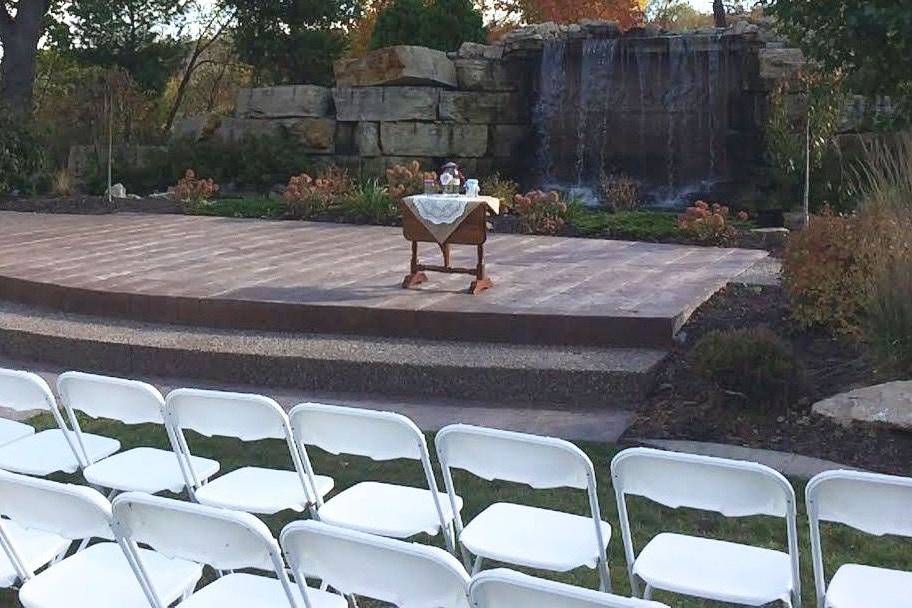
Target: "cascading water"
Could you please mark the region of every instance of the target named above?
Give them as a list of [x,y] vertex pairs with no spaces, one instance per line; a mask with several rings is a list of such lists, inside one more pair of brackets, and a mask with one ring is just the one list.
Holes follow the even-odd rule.
[[566,89],[566,79],[564,74],[567,45],[564,40],[548,40],[543,47],[540,74],[539,98],[533,112],[533,120],[538,136],[538,156],[537,160],[538,168],[546,183],[554,179],[552,171],[554,167],[552,157],[551,143],[552,125],[562,114]]
[[732,97],[740,94],[743,48],[730,49],[720,35],[705,36],[672,36],[645,38],[589,38],[582,40],[554,40],[546,42],[542,53],[538,102],[533,113],[539,139],[538,166],[542,183],[562,185],[569,189],[595,188],[602,174],[627,174],[639,180],[655,205],[674,205],[729,178],[728,132],[733,128],[729,108]]

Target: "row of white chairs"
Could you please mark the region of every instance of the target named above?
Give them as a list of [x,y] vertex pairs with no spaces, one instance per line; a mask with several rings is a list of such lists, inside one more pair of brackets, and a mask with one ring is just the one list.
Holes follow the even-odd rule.
[[[443,549],[363,533],[312,520],[294,522],[284,527],[278,544],[264,523],[250,514],[135,492],[124,493],[111,502],[94,489],[0,471],[0,510],[5,518],[0,525],[1,545],[23,581],[18,597],[24,608],[166,608],[177,602],[185,608],[250,608],[256,606],[300,608],[348,608],[347,597],[364,596],[407,608],[668,608],[659,603],[626,598],[539,579],[508,570],[492,570],[471,578],[459,560]],[[90,539],[95,543],[61,560],[69,545]],[[203,579],[205,565],[219,573],[208,585]],[[44,550],[37,553],[38,539]],[[308,578],[322,583],[316,587]]]
[[[140,382],[69,372],[60,376],[58,387],[72,430],[51,431],[62,455],[70,447],[70,472],[81,468],[90,484],[119,491],[156,492],[186,488],[196,503],[259,514],[310,509],[314,519],[348,529],[401,539],[442,530],[450,552],[461,551],[466,567],[477,575],[485,560],[562,573],[583,566],[599,569],[603,591],[610,591],[606,552],[612,527],[601,519],[593,463],[576,445],[557,439],[462,425],[446,426],[435,439],[447,492],[439,493],[424,436],[412,422],[397,414],[306,403],[294,408],[289,417],[273,400],[257,395],[178,389],[163,399],[155,388]],[[629,576],[634,593],[649,598],[654,589],[745,605],[762,605],[776,601],[800,606],[796,504],[793,488],[781,474],[759,464],[636,448],[619,453],[611,467]],[[875,596],[879,606],[909,606],[903,588],[912,585],[912,573],[844,565],[826,586],[818,522],[835,521],[867,532],[912,535],[912,479],[851,472],[834,472],[821,475],[808,485],[807,503],[811,524],[812,554],[819,606],[867,606]],[[641,496],[672,508],[689,507],[736,517],[767,514],[785,520],[786,552],[672,533],[657,534],[637,555],[633,543],[626,496]],[[588,517],[509,503],[495,503],[465,525],[451,470],[461,469],[484,479],[522,483],[535,488],[569,488],[587,491],[591,512]],[[428,486],[424,489],[364,481],[324,501],[334,480],[314,474],[306,447],[384,460],[407,458],[421,462]],[[247,467],[216,477],[219,463],[192,455],[184,432],[186,428],[207,435],[226,435],[245,440],[272,438],[287,440],[293,472]],[[75,414],[77,410],[94,417],[164,424],[174,449],[147,459],[139,449],[103,457],[89,455],[91,445],[108,440],[81,432]],[[49,388],[37,375],[0,369],[0,404],[20,409],[49,409],[62,429],[67,429]],[[0,448],[0,468],[41,476],[23,443],[41,434],[19,438]],[[149,462],[169,472],[170,477],[150,471]],[[857,602],[852,594],[864,589],[865,601]],[[52,440],[41,439],[45,450]]]

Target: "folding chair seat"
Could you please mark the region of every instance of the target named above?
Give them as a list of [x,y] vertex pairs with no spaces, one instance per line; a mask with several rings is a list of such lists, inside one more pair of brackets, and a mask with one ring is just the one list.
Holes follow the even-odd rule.
[[300,587],[306,573],[347,596],[372,598],[402,608],[468,608],[468,587],[470,579],[462,564],[451,554],[439,548],[368,534],[311,520],[294,522],[285,527],[281,535],[281,544],[288,563]]
[[[301,455],[293,440],[287,415],[278,403],[267,397],[259,395],[192,389],[176,389],[166,397],[166,421],[184,464],[185,481],[194,499],[201,504],[265,515],[270,515],[286,510],[301,512],[308,508],[314,509],[318,500],[331,491],[335,482],[329,477],[315,475],[305,454]],[[247,466],[223,474],[205,483],[191,460],[192,456],[184,430],[191,430],[208,437],[217,436],[231,437],[247,442],[269,439],[285,440],[294,469],[286,470]]]
[[[135,579],[148,588],[145,558],[137,546],[142,543],[161,553],[226,572],[179,603],[182,608],[239,608],[287,606],[291,608],[347,608],[347,602],[342,596],[308,587],[302,578],[296,588],[288,578],[278,545],[266,526],[253,515],[138,493],[126,493],[114,500],[114,517],[126,550],[135,556]],[[147,595],[151,608],[167,608],[169,602],[163,596],[154,593]],[[256,570],[256,574],[234,570]]]
[[473,608],[665,608],[669,607],[660,603],[634,598],[628,598],[542,579],[506,569],[497,569],[481,573],[474,577],[470,589],[470,598]]
[[820,521],[841,524],[872,535],[881,536],[888,534],[912,538],[912,478],[908,478],[853,471],[829,471],[814,477],[806,487],[806,501],[810,523],[812,556],[818,608],[907,608],[912,605],[912,572],[902,571],[861,564],[843,564],[837,569],[828,585],[824,568]]
[[[612,462],[612,473],[632,589],[636,594],[641,580],[645,583],[644,597],[649,598],[654,589],[716,601],[754,606],[778,602],[800,608],[800,588],[794,491],[786,479],[770,468],[754,463],[676,453],[644,448],[635,448],[620,452]],[[634,551],[626,500],[627,495],[640,496],[670,508],[686,507],[719,513],[727,517],[764,515],[786,519],[787,552],[714,539],[664,532],[651,539],[637,556]]]
[[[453,509],[446,493],[439,492],[424,435],[412,421],[399,414],[321,404],[309,403],[296,406],[290,414],[293,437],[300,450],[306,451],[306,446],[315,446],[335,455],[344,454],[368,457],[375,461],[406,459],[420,461],[427,485],[426,489],[372,481],[360,482],[324,502],[318,498],[318,518],[327,523],[378,535],[403,539],[423,533],[434,536],[442,529],[447,546],[452,551],[455,547],[451,532]],[[456,508],[461,510],[462,500],[457,497]]]
[[41,431],[0,446],[0,469],[42,477],[58,472],[73,473],[88,464],[111,455],[120,449],[120,444],[117,440],[86,433],[81,434],[81,443],[77,444],[76,432],[68,428],[61,415],[51,389],[43,379],[35,374],[23,371],[0,369],[0,405],[19,411],[40,410],[51,414],[58,428]]
[[464,425],[454,425],[443,428],[437,435],[436,445],[451,503],[455,503],[456,496],[451,469],[460,469],[486,480],[500,480],[525,484],[535,489],[572,488],[587,491],[591,515],[584,516],[510,503],[492,504],[465,526],[458,514],[455,520],[458,540],[463,550],[476,557],[472,573],[479,571],[483,558],[525,567],[564,573],[582,566],[598,569],[603,590],[611,589],[607,566],[606,549],[611,533],[609,524],[601,520],[593,465],[585,453],[571,443],[558,439]]
[[[17,440],[35,434],[35,429],[31,426],[21,422],[4,418],[0,418],[0,446],[5,445]],[[0,406],[2,406],[4,399],[0,394]]]
[[[33,529],[24,528],[13,521],[3,519],[0,523],[3,532],[9,539],[9,544],[16,547],[24,569],[33,572],[52,562],[62,555],[71,546],[71,541],[56,534]],[[15,586],[21,579],[20,572],[4,550],[0,555],[0,588],[9,588]]]
[[[164,399],[156,388],[143,382],[76,372],[66,372],[58,377],[58,391],[78,446],[83,446],[85,438],[76,415],[79,411],[92,417],[116,420],[127,425],[144,424],[161,425],[164,432]],[[91,484],[118,492],[139,491],[153,494],[165,491],[179,493],[185,489],[185,478],[181,468],[182,463],[176,451],[145,447],[139,447],[96,461],[91,461],[83,470],[84,477]],[[219,462],[192,456],[192,465],[202,480],[207,480],[219,470]]]
[[[44,564],[36,565],[38,560],[21,559],[33,549],[19,542],[18,534],[9,534],[9,521],[3,520],[3,549],[8,559],[16,565],[18,577],[24,581],[19,592],[19,602],[26,608],[138,608],[147,606],[146,588],[134,578],[131,562],[113,531],[111,504],[94,489],[27,477],[0,471],[0,513],[24,530],[40,532],[61,539],[59,555],[74,541],[97,539],[102,540],[60,561],[55,561],[49,547],[46,554],[51,556]],[[193,589],[202,574],[202,569],[194,563],[170,558],[143,548],[137,552],[142,557],[150,583],[155,590],[168,604],[173,603]],[[44,570],[36,574],[36,570],[49,563]]]

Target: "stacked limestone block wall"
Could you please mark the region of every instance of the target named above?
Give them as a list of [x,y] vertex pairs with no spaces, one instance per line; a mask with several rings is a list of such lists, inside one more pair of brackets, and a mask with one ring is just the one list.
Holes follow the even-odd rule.
[[287,133],[301,141],[308,152],[362,175],[380,175],[393,164],[417,160],[427,167],[436,167],[451,159],[475,176],[499,171],[511,175],[523,172],[530,155],[522,153],[531,143],[529,93],[531,68],[528,58],[504,59],[503,47],[466,44],[456,53],[449,54],[421,47],[401,46],[378,50],[360,59],[340,61],[336,66],[336,88],[300,85],[240,90],[234,116],[197,116],[178,123],[173,136],[200,140],[215,138],[230,142],[248,136]]
[[592,186],[603,173],[626,172],[656,190],[671,193],[709,186],[724,199],[762,179],[763,136],[770,92],[780,80],[793,78],[805,61],[798,50],[785,48],[769,28],[741,22],[726,30],[709,30],[681,36],[644,28],[621,32],[615,23],[594,21],[571,25],[539,24],[514,30],[493,46],[466,43],[455,54],[420,47],[398,46],[374,51],[361,58],[338,61],[335,88],[301,85],[241,90],[233,116],[196,116],[177,124],[173,136],[231,141],[250,136],[287,133],[301,141],[307,153],[363,176],[379,176],[391,165],[418,159],[427,169],[455,160],[471,175],[482,176],[497,171],[532,187],[545,183]]

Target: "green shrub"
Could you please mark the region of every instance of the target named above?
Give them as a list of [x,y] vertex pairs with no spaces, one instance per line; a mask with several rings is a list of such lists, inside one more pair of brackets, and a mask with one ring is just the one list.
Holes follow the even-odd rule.
[[856,170],[855,191],[860,199],[862,208],[876,207],[896,211],[912,211],[912,132],[904,132],[872,140],[864,144],[863,161]]
[[755,328],[711,332],[701,338],[694,347],[690,356],[691,364],[700,376],[723,391],[742,395],[752,403],[760,405],[786,405],[800,386],[803,374],[802,369],[790,346],[768,328]]
[[871,303],[878,279],[897,262],[912,256],[912,210],[904,211],[882,205],[868,204],[858,215],[838,216],[828,212],[812,217],[808,228],[790,235],[783,253],[782,266],[783,284],[789,296],[792,316],[803,327],[821,326],[842,334],[859,335],[865,310]]
[[912,260],[906,259],[897,262],[881,275],[875,286],[865,317],[863,328],[865,339],[875,357],[886,366],[900,373],[907,375],[912,374]]
[[381,10],[371,37],[371,47],[375,49],[395,45],[413,45],[424,46],[445,51],[455,51],[465,42],[485,43],[486,39],[482,13],[477,9],[470,0],[394,0]]
[[571,206],[562,200],[560,194],[555,191],[544,192],[538,190],[534,190],[522,195],[517,194],[514,198],[514,209],[519,217],[521,231],[530,234],[555,235],[563,229]]
[[279,199],[263,197],[255,198],[221,199],[210,201],[198,211],[200,215],[205,215],[238,218],[267,219],[280,219],[289,211],[287,205]]
[[640,183],[628,175],[624,174],[610,174],[603,171],[600,176],[599,185],[599,195],[603,206],[607,207],[611,212],[628,211],[636,211],[642,204],[640,197]]
[[601,210],[593,210],[580,205],[572,205],[567,220],[574,231],[584,236],[603,236],[617,238],[648,241],[671,240],[681,237],[681,233],[677,225],[677,217],[674,213],[651,211],[636,211],[612,213]]
[[209,175],[222,185],[232,185],[233,189],[267,193],[275,186],[287,184],[291,177],[307,171],[312,165],[308,154],[301,144],[287,133],[273,136],[248,137],[235,142],[225,142],[214,140],[199,142],[184,140],[173,142],[163,157],[162,164],[158,169],[165,185],[181,177],[186,167],[193,166],[201,174]]
[[515,181],[502,177],[498,172],[483,179],[480,184],[480,191],[482,195],[495,197],[500,201],[501,207],[501,214],[511,209],[516,195],[519,190],[519,186]]
[[399,211],[395,199],[391,197],[387,189],[376,180],[371,180],[360,183],[347,197],[342,199],[342,215],[351,221],[375,224],[389,224],[399,216]]
[[46,170],[46,160],[44,152],[34,133],[27,127],[18,122],[12,113],[0,108],[0,194],[15,190],[22,191],[31,194],[47,190],[50,184],[50,177]]

